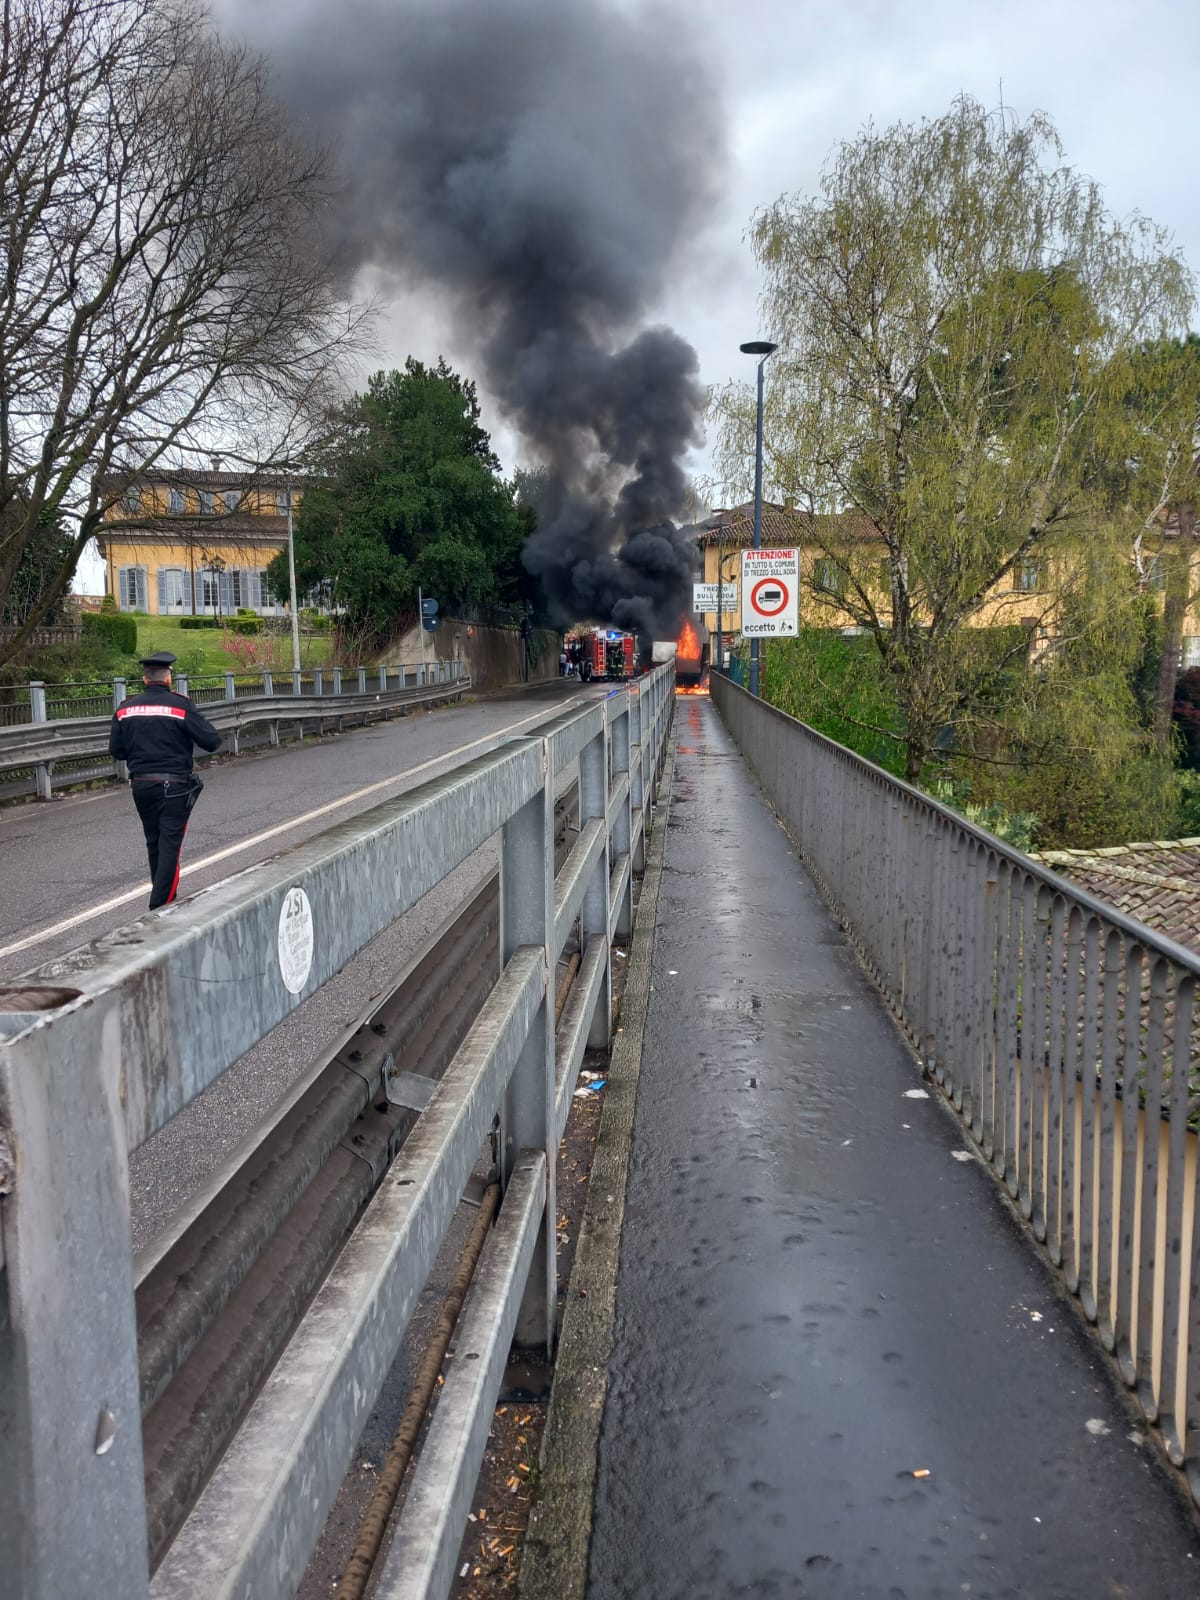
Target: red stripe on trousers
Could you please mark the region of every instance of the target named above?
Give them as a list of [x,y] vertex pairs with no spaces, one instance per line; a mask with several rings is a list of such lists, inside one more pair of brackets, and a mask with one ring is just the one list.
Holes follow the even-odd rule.
[[183,844],[186,838],[187,824],[186,825],[181,839],[172,886],[164,904],[172,903],[176,895],[180,875],[181,859]]

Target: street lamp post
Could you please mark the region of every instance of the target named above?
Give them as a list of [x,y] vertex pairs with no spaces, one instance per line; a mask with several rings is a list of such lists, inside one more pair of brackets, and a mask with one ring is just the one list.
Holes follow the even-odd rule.
[[[719,524],[717,529],[718,547],[718,582],[717,633],[717,671],[723,670],[724,662],[723,647],[723,525]],[[710,671],[713,664],[710,660]]]
[[[764,363],[777,348],[775,343],[760,340],[744,343],[739,347],[742,353],[760,357],[757,369],[757,402],[753,549],[761,549],[762,515],[762,464],[763,442],[764,378]],[[749,692],[757,698],[760,690],[760,640],[756,637],[751,639]]]
[[221,616],[221,604],[219,579],[226,569],[227,563],[218,555],[212,555],[202,554],[202,569],[211,573],[213,582],[214,616],[218,621]]
[[286,481],[286,502],[289,581],[289,598],[292,642],[292,674],[299,674],[301,667],[294,550],[293,499],[289,475]]

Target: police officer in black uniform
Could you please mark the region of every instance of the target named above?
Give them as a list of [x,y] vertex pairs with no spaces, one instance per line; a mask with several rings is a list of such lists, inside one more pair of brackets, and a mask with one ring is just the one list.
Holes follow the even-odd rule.
[[198,712],[189,699],[171,690],[171,669],[177,657],[164,651],[142,659],[145,691],[122,702],[112,718],[109,749],[112,757],[127,763],[134,800],[144,830],[152,882],[150,910],[174,901],[178,884],[180,854],[189,815],[204,784],[193,770],[193,745],[214,753],[222,744],[220,733]]

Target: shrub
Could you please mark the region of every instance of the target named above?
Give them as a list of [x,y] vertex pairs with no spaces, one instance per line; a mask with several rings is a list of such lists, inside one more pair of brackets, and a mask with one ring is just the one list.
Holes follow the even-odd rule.
[[92,639],[102,642],[122,654],[135,656],[137,649],[137,625],[134,617],[114,611],[108,612],[102,611],[98,613],[83,613],[81,619],[82,631],[85,641]]
[[184,630],[216,630],[224,626],[224,620],[216,617],[201,615],[192,616],[188,615],[179,617],[180,628]]

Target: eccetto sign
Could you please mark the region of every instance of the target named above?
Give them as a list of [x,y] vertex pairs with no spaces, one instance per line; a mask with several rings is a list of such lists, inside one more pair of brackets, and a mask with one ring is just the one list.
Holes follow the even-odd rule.
[[772,637],[795,636],[798,632],[798,599],[799,549],[745,550],[742,555],[742,616],[741,631],[744,637]]

